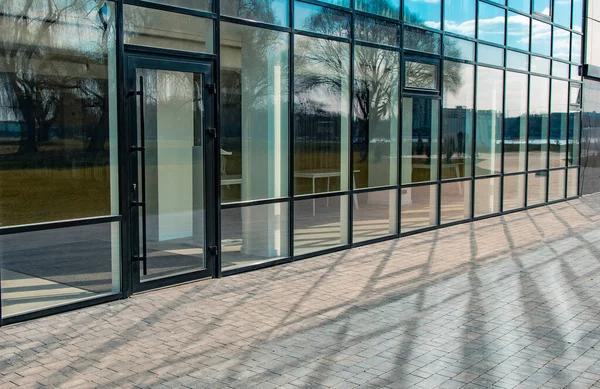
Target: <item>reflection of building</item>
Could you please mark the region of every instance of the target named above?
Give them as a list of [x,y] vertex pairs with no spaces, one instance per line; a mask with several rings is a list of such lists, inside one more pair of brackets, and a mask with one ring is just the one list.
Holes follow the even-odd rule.
[[[563,200],[598,188],[600,143],[598,70],[590,48],[582,63],[579,51],[584,34],[581,0],[554,0],[552,9],[563,9],[558,16],[476,0],[464,0],[456,10],[440,2],[406,2],[402,8],[366,1],[274,1],[254,2],[222,0],[217,11],[213,1],[124,1],[76,0],[60,2],[9,0],[0,4],[0,226],[1,324],[128,296],[146,290],[201,279],[225,276],[429,229]],[[583,123],[583,179],[579,182],[580,131]],[[598,18],[591,14],[587,25],[592,31]]]

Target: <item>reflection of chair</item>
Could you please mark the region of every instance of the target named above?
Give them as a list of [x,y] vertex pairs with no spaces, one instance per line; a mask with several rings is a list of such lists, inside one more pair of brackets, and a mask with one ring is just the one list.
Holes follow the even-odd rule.
[[221,186],[225,186],[229,187],[229,185],[242,185],[242,175],[227,175],[226,171],[227,157],[232,155],[232,152],[230,152],[220,149],[221,169],[220,174],[221,172]]

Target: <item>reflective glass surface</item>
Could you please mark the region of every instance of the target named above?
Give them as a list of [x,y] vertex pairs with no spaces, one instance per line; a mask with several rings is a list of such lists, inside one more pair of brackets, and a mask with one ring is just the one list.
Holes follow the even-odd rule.
[[446,179],[471,176],[473,123],[474,87],[474,66],[449,61],[445,61],[444,66],[443,89],[443,102],[442,153],[442,169],[441,173],[442,179]]
[[301,255],[324,250],[346,244],[348,243],[348,206],[349,196],[334,196],[332,197],[304,200],[296,200],[294,204],[294,251],[295,255]]
[[400,56],[397,52],[362,46],[355,46],[354,78],[354,94],[353,105],[355,122],[352,136],[354,169],[353,174],[355,187],[359,188],[392,185],[397,184],[398,123],[399,125],[398,110],[399,104],[398,77],[400,73]]
[[345,12],[330,8],[296,1],[294,11],[294,27],[297,29],[328,35],[342,37],[349,37],[350,33],[350,15]]
[[322,2],[340,6],[345,7],[350,7],[350,0],[319,0]]
[[544,16],[550,16],[551,12],[551,0],[533,0],[533,6],[532,13],[536,13],[541,15]]
[[501,177],[495,177],[493,178],[481,179],[475,180],[474,187],[475,192],[474,217],[483,216],[493,214],[500,212],[501,181]]
[[578,186],[579,184],[579,168],[570,168],[567,172],[567,197],[572,197],[580,195]]
[[506,44],[510,47],[527,51],[529,50],[530,23],[531,19],[528,17],[512,12],[508,12],[507,23],[507,33]]
[[437,90],[438,66],[434,64],[418,62],[406,60],[405,63],[405,87],[410,88],[424,89]]
[[391,18],[398,19],[400,15],[400,0],[355,0],[354,5],[356,9],[362,11],[379,15]]
[[525,71],[529,71],[529,55],[509,50],[507,50],[506,55],[506,66],[513,69]]
[[550,123],[550,142],[549,146],[550,160],[550,168],[565,167],[566,163],[567,137],[568,115],[568,101],[569,85],[568,81],[552,80],[551,106]]
[[441,207],[440,211],[441,223],[445,224],[471,218],[471,181],[467,180],[468,181],[459,181],[447,183],[443,183],[441,186]]
[[220,159],[221,192],[222,202],[244,201],[288,196],[288,155],[289,67],[288,63],[289,51],[289,37],[287,33],[228,23],[221,23],[221,107],[222,111],[220,128],[221,146]]
[[412,231],[437,225],[437,211],[438,207],[437,200],[437,184],[405,188],[401,188],[401,232],[404,233]]
[[491,65],[500,66],[504,66],[504,49],[493,46],[486,45],[482,44],[478,44],[478,52],[477,56],[478,62]]
[[470,41],[449,36],[444,36],[444,55],[451,58],[462,59],[470,61],[474,61],[475,43]]
[[388,22],[384,20],[366,17],[361,15],[356,15],[354,20],[355,22],[355,39],[370,42],[393,46],[398,46],[400,42],[399,37],[399,26],[393,23]]
[[489,175],[501,172],[501,156],[502,136],[504,73],[502,70],[495,69],[479,66],[477,74],[477,109],[476,113],[475,160],[475,175]]
[[552,64],[552,75],[556,77],[567,78],[569,78],[569,71],[570,69],[569,64],[557,61],[553,61]]
[[397,234],[397,190],[385,190],[365,193],[355,194],[353,198],[353,242],[361,242]]
[[580,153],[580,146],[581,124],[581,111],[576,111],[569,114],[569,121],[568,144],[568,149],[567,160],[568,166],[575,166],[579,165]]
[[[421,25],[431,28],[441,29],[441,1],[404,0],[404,21],[412,24]],[[368,1],[370,0],[363,0]]]
[[549,59],[533,56],[531,58],[531,72],[543,74],[550,75],[550,70],[551,62]]
[[526,156],[527,126],[528,119],[527,115],[528,101],[528,76],[524,74],[507,71],[506,76],[505,113],[504,144],[504,173],[525,171]]
[[549,79],[536,76],[531,76],[530,85],[531,90],[530,101],[529,126],[529,151],[528,170],[547,169],[547,154],[548,146],[547,142],[549,121],[549,88],[550,84]]
[[404,48],[421,52],[436,54],[440,54],[441,35],[433,32],[415,28],[405,27],[404,30]]
[[420,182],[438,180],[438,161],[439,101],[425,98],[413,98],[405,97],[403,101],[402,146],[401,175],[403,184],[408,183]]
[[350,91],[349,69],[350,65],[350,47],[348,43],[296,35],[295,39],[294,116],[295,125],[294,132],[294,174],[296,195],[349,189],[348,174],[349,161]]
[[583,20],[583,4],[584,0],[572,0],[573,2],[572,17],[572,29],[576,31],[582,32]]
[[236,17],[278,25],[289,26],[289,0],[263,0],[258,2],[250,0],[221,0],[220,4],[221,14]]
[[444,30],[471,37],[475,37],[475,0],[444,0],[444,13],[445,17],[444,24]]
[[508,7],[510,7],[523,12],[526,13],[530,13],[531,7],[530,9],[531,4],[531,0],[508,0],[508,4],[507,2]]
[[546,201],[546,197],[547,189],[546,191],[547,181],[547,171],[540,171],[542,172],[530,173],[527,176],[527,207],[542,204]]
[[570,46],[570,33],[562,28],[553,27],[553,39],[552,56],[556,58],[562,59],[567,61],[569,60]]
[[479,2],[478,34],[479,39],[495,43],[500,45],[504,45],[505,25],[505,10],[501,8],[493,6],[483,2]]
[[582,40],[582,36],[574,33],[572,35],[571,58],[571,62],[580,63],[581,63]]
[[561,25],[567,28],[571,28],[571,14],[572,0],[554,0],[553,15],[554,23]]
[[196,10],[208,11],[211,12],[212,8],[213,0],[145,0],[149,2],[162,4],[171,6],[191,9]]
[[531,35],[531,52],[543,55],[550,56],[551,36],[551,25],[537,20],[532,20]]
[[525,177],[524,173],[519,175],[505,176],[503,178],[503,211],[508,211],[518,209],[525,207]]
[[553,201],[560,200],[565,198],[566,180],[566,169],[559,170],[549,171],[548,194],[548,201]]

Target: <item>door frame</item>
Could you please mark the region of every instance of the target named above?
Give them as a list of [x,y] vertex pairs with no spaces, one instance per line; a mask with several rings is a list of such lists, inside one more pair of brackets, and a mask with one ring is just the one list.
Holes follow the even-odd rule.
[[[124,52],[123,67],[124,72],[123,95],[123,147],[125,170],[122,181],[122,191],[125,202],[123,212],[123,227],[127,241],[124,245],[123,261],[125,266],[123,278],[128,281],[127,295],[145,291],[218,276],[219,251],[218,246],[218,182],[217,169],[219,163],[217,149],[217,99],[215,79],[216,62],[214,56],[204,56],[174,55],[163,50],[140,50],[136,47],[126,47]],[[204,140],[203,147],[205,166],[204,196],[205,200],[205,253],[205,269],[198,271],[170,276],[158,279],[141,282],[142,263],[137,257],[137,251],[139,235],[139,212],[142,206],[134,205],[135,198],[132,189],[133,183],[138,184],[138,167],[137,130],[137,108],[138,94],[136,88],[136,68],[142,68],[199,73],[204,74],[204,86],[203,90],[205,106]],[[214,137],[209,136],[209,129],[214,129]]]

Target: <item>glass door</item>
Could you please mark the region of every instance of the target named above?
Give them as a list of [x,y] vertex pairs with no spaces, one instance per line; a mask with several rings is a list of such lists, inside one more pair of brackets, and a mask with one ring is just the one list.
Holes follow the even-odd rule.
[[217,252],[215,242],[216,220],[215,208],[214,143],[215,136],[212,67],[211,62],[185,62],[130,55],[127,62],[129,92],[127,99],[129,109],[131,179],[131,219],[133,292],[214,276]]

